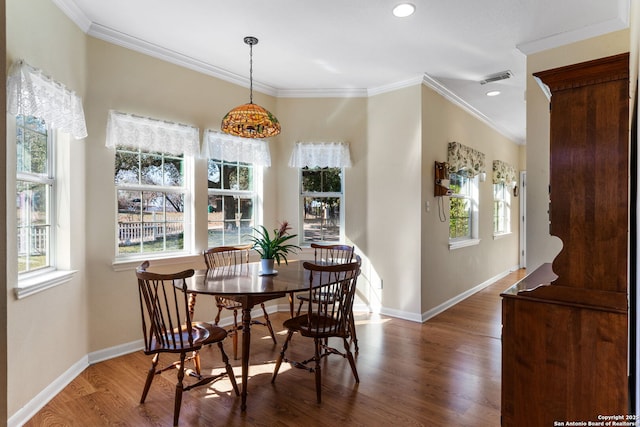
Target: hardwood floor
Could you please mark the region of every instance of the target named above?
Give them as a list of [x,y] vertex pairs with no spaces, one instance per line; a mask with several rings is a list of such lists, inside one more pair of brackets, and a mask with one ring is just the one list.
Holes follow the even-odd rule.
[[[313,374],[283,364],[275,384],[270,383],[274,362],[281,347],[274,346],[266,329],[258,326],[253,329],[247,413],[240,412],[240,398],[234,395],[227,379],[184,393],[180,418],[180,426],[314,426],[337,425],[360,426],[453,426],[494,427],[500,425],[501,348],[501,310],[499,293],[524,276],[524,269],[509,275],[423,324],[366,313],[355,314],[360,348],[357,363],[361,383],[355,383],[347,361],[337,355],[326,358],[323,367],[323,403],[316,404]],[[168,371],[154,381],[145,404],[138,404],[150,359],[140,351],[90,366],[24,426],[170,426],[173,418],[175,371]],[[203,369],[219,369],[221,362],[217,347],[202,350]],[[307,355],[312,353],[312,340],[294,336],[289,352]],[[288,317],[285,312],[270,316],[280,343],[284,340],[282,322]],[[240,360],[231,362],[240,382]],[[230,341],[224,347],[231,354]]]

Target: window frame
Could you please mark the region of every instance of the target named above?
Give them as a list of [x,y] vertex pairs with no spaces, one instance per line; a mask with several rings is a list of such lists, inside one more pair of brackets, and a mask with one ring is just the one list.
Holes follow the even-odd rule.
[[[506,183],[503,181],[493,184],[493,233],[494,239],[503,236],[511,234],[511,191]],[[497,210],[499,205],[502,205],[502,215],[500,216],[501,222],[504,226],[503,231],[496,230],[496,220],[499,216]],[[496,185],[501,187],[499,192],[496,191]],[[496,197],[500,195],[502,197]]]
[[[218,244],[209,241],[209,220],[208,216],[209,202],[210,197],[219,195],[223,197],[227,196],[238,197],[251,200],[253,204],[253,216],[251,222],[251,227],[255,227],[262,222],[262,214],[263,208],[262,204],[263,196],[263,167],[252,162],[231,161],[213,158],[206,158],[207,163],[206,166],[208,171],[209,161],[213,161],[219,163],[224,169],[224,165],[244,166],[248,165],[252,170],[252,190],[248,190],[224,189],[221,181],[221,188],[208,188],[208,172],[207,173],[207,236],[207,247],[223,245],[230,245],[247,244],[251,243],[249,238],[243,240],[241,235],[234,235],[240,239],[238,241],[228,242],[224,239],[225,235],[224,230],[222,243]],[[223,217],[223,223],[226,221]]]
[[[182,186],[144,184],[140,183],[124,183],[118,184],[115,180],[115,158],[114,156],[115,219],[114,242],[115,263],[125,263],[145,259],[158,259],[193,254],[194,221],[193,212],[194,188],[193,181],[194,161],[193,156],[182,153]],[[153,192],[177,194],[183,194],[183,204],[184,208],[182,217],[183,233],[183,249],[153,251],[147,252],[120,253],[119,238],[120,232],[118,198],[120,191],[130,191]],[[138,157],[144,154],[157,156],[161,156],[164,162],[165,156],[175,158],[181,155],[146,150],[142,148],[123,145],[116,145],[115,150],[115,157],[120,152],[125,151],[131,153],[137,152]],[[163,224],[170,223],[165,216]]]
[[[451,184],[457,180],[451,175],[458,175],[467,179],[468,193],[456,193],[455,191],[449,196],[449,231],[451,229],[451,201],[455,198],[469,200],[469,213],[468,222],[469,232],[468,236],[454,237],[452,239],[450,231],[449,232],[449,249],[453,250],[464,247],[476,245],[480,243],[479,234],[479,174],[469,177],[464,170],[456,172],[449,172],[449,179]],[[454,186],[450,184],[450,189],[454,190]]]
[[[310,168],[306,166],[307,170],[338,169],[340,172],[340,192],[324,192],[304,191],[303,180],[303,171],[306,167],[298,168],[299,196],[299,246],[308,247],[312,243],[320,243],[333,244],[345,241],[345,167],[316,167]],[[339,231],[337,240],[306,240],[305,235],[305,197],[320,198],[339,198],[339,225],[338,223]]]

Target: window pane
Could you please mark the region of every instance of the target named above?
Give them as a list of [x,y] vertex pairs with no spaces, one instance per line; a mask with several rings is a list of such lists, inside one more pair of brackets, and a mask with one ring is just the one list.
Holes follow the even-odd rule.
[[115,181],[116,185],[121,184],[138,184],[140,179],[139,174],[139,154],[123,151],[117,151],[115,159]]
[[229,190],[239,190],[238,181],[238,166],[234,164],[234,165],[225,163],[223,166],[223,188]]
[[51,233],[49,213],[49,205],[51,186],[44,184],[18,180],[16,196],[17,218],[18,272],[25,272],[49,266],[50,233]]
[[455,194],[470,196],[470,180],[465,176],[461,174],[452,173],[450,176],[450,185],[449,187],[453,192]]
[[322,174],[320,170],[315,169],[309,170],[305,168],[302,171],[302,192],[322,192]]
[[305,242],[316,241],[339,241],[340,237],[340,198],[336,197],[303,197],[304,209],[303,232]]
[[449,237],[452,239],[464,237],[471,237],[470,212],[471,203],[468,199],[455,197],[450,197],[450,230]]
[[149,192],[118,190],[118,253],[122,254],[131,253],[137,253],[156,252],[168,250],[184,250],[184,193]]
[[254,225],[253,197],[245,197],[226,195],[209,195],[208,232],[208,247],[234,244],[249,243],[249,236]]
[[162,157],[158,155],[152,155],[143,153],[140,157],[141,161],[141,183],[151,185],[163,185]]
[[252,167],[250,167],[245,164],[240,163],[238,169],[238,189],[244,191],[252,191]]
[[183,159],[179,158],[172,158],[166,157],[164,164],[164,178],[163,185],[168,186],[183,186]]
[[254,179],[254,168],[251,163],[233,162],[225,162],[215,159],[208,159],[208,185],[209,191],[207,211],[208,219],[208,246],[234,245],[250,242],[249,237],[252,231],[251,227],[255,225],[254,216],[254,208],[256,197]]
[[48,143],[46,127],[44,121],[33,117],[27,117],[18,121],[17,132],[17,171],[49,176],[48,159]]
[[212,188],[219,189],[221,188],[221,162],[209,158],[208,163],[208,188]]
[[313,169],[303,168],[302,173],[302,192],[342,192],[341,168],[331,168]]

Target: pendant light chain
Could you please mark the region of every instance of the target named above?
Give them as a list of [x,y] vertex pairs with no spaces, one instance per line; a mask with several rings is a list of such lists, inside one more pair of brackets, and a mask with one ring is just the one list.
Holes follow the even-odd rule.
[[250,104],[253,104],[253,82],[252,78],[253,66],[252,52],[253,48],[253,42],[249,42],[250,48]]

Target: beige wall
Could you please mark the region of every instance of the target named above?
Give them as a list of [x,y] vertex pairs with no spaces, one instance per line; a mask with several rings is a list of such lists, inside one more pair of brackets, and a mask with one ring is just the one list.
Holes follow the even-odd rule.
[[[56,217],[57,233],[62,246],[60,263],[63,267],[79,271],[71,282],[21,300],[14,299],[13,288],[17,282],[17,257],[14,233],[9,233],[7,241],[7,300],[8,415],[14,413],[87,354],[89,333],[88,324],[87,283],[84,252],[85,163],[84,154],[87,142],[67,140],[60,138],[61,149],[59,165],[74,165],[70,170],[60,170],[61,178],[69,184],[68,205],[74,208]],[[20,57],[31,65],[42,69],[84,98],[86,81],[86,50],[84,34],[49,0],[10,0],[6,2],[7,24],[7,66]],[[7,188],[15,188],[15,143],[15,133],[8,130],[7,159]],[[7,200],[8,206],[15,206],[15,192],[8,192]],[[15,229],[15,217],[9,214],[7,225],[9,230]]]
[[[424,184],[421,205],[417,207],[421,213],[422,269],[422,314],[484,282],[518,266],[519,224],[519,198],[511,198],[511,234],[497,239],[493,238],[492,160],[503,160],[519,170],[524,170],[521,158],[522,147],[514,143],[459,107],[449,102],[430,88],[424,87],[422,91],[422,173],[421,180]],[[448,221],[441,222],[437,204],[444,202],[447,219],[449,197],[444,197],[439,201],[434,195],[434,161],[447,161],[447,144],[453,140],[485,153],[486,181],[479,183],[479,245],[450,250],[448,246]],[[427,212],[426,202],[431,206]]]
[[371,263],[371,284],[379,301],[383,313],[416,320],[420,312],[420,261],[420,237],[421,146],[420,85],[370,97],[368,102],[367,169],[367,183],[363,191],[367,193],[366,242],[361,248]]
[[629,30],[624,30],[527,56],[527,176],[528,182],[527,197],[527,266],[530,272],[542,264],[552,261],[562,248],[561,240],[549,234],[548,220],[549,150],[549,103],[532,76],[536,72],[573,64],[629,51]]

